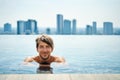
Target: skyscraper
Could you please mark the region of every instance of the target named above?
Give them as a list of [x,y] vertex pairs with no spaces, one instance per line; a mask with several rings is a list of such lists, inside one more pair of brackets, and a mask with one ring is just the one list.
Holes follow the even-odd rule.
[[103,25],[104,29],[103,27],[103,34],[108,35],[112,35],[113,33],[113,23],[111,22],[104,22]]
[[89,25],[87,25],[86,28],[86,33],[87,35],[91,35],[92,33],[92,27]]
[[17,34],[25,34],[25,31],[26,21],[20,20],[18,21],[17,22]]
[[28,19],[30,20],[26,21],[21,20],[17,21],[17,34],[37,34],[38,33],[37,22],[38,21],[34,20]]
[[59,14],[57,14],[57,34],[62,34],[63,32],[63,15]]
[[5,23],[4,26],[4,33],[11,33],[12,29],[11,31],[11,24],[9,23]]
[[37,27],[37,21],[35,20],[30,19],[26,22],[25,33],[28,34],[37,34],[37,30],[38,32]]
[[63,30],[63,34],[71,34],[71,21],[69,20],[64,20],[64,25]]
[[92,28],[93,34],[97,34],[97,23],[95,22],[93,22],[93,30]]
[[72,24],[72,34],[76,34],[76,19],[73,19]]

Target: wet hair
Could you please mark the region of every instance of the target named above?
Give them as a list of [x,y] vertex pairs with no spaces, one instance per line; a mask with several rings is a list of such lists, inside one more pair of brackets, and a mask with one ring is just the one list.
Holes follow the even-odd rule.
[[46,43],[47,44],[53,49],[54,45],[52,38],[48,36],[43,34],[44,35],[42,35],[36,39],[36,48],[38,48],[39,44],[41,41]]

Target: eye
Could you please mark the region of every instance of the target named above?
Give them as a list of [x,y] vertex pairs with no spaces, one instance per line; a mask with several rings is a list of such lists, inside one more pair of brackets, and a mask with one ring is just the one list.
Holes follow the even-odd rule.
[[47,44],[46,48],[50,48],[49,44],[48,46]]
[[39,47],[40,49],[45,47],[41,45]]

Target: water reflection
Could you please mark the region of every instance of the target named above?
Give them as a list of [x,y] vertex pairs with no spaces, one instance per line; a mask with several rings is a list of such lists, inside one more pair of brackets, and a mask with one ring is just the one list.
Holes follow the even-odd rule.
[[37,68],[37,73],[40,74],[53,74],[53,68],[51,67],[45,67],[39,66],[41,67]]

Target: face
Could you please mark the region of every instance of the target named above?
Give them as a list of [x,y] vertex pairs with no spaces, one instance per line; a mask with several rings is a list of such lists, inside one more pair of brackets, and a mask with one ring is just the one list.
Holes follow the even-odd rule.
[[37,50],[39,54],[40,57],[41,55],[41,58],[46,59],[48,59],[52,51],[52,49],[49,45],[44,42],[40,41],[39,45],[38,46]]

